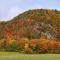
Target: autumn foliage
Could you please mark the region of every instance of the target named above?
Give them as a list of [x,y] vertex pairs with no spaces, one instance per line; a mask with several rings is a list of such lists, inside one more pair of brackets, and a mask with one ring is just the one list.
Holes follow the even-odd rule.
[[52,40],[48,39],[50,40],[46,39],[30,39],[26,38],[22,38],[19,40],[0,40],[0,50],[3,51],[16,51],[26,53],[60,53],[60,41]]
[[0,22],[0,50],[3,51],[16,51],[24,53],[60,53],[60,11],[54,10],[40,9],[32,9],[34,10],[30,10],[18,15],[19,16],[14,17],[12,20],[5,22]]

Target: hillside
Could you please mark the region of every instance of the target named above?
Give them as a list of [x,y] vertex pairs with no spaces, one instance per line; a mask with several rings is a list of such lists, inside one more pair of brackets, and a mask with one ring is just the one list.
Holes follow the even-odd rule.
[[60,40],[60,11],[54,10],[40,9],[33,9],[35,10],[30,10],[23,13],[17,16],[11,20],[6,22],[0,22],[0,39],[14,39],[19,40],[21,38],[37,39],[39,39],[43,37],[43,38],[52,39],[56,39]]

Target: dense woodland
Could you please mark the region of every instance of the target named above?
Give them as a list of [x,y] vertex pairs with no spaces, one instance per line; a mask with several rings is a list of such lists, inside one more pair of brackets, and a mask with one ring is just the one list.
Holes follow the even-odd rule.
[[23,13],[15,17],[11,20],[6,22],[2,21],[0,23],[0,50],[3,51],[17,51],[25,53],[60,53],[60,11],[54,10],[40,9],[33,9],[35,10],[30,10]]

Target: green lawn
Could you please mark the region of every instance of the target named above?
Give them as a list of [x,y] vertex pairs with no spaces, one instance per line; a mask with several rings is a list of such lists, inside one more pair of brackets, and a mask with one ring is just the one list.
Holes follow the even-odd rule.
[[60,60],[60,54],[22,54],[15,52],[0,52],[0,60]]

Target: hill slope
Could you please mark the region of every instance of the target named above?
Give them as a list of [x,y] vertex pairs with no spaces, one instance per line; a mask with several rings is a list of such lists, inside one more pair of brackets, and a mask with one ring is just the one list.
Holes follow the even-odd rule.
[[4,39],[2,38],[7,39],[11,38],[14,39],[19,40],[21,38],[37,38],[35,39],[43,37],[45,38],[52,39],[56,39],[60,40],[60,11],[54,10],[39,9],[34,9],[36,10],[30,10],[23,13],[17,16],[13,19],[10,21],[4,22],[0,22],[0,39]]

